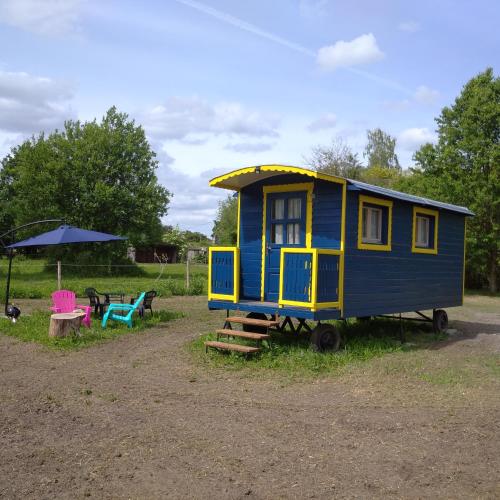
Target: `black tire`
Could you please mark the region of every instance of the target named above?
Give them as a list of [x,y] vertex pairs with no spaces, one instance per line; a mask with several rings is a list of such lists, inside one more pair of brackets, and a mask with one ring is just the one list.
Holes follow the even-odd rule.
[[339,350],[341,342],[341,336],[338,330],[332,324],[318,324],[313,330],[311,336],[311,345],[312,349],[318,352],[335,351]]
[[[267,333],[267,328],[262,326],[246,325],[244,323],[243,327],[243,331],[256,333],[265,334]],[[265,313],[251,312],[245,317],[253,319],[266,320],[268,319]]]
[[433,315],[433,326],[435,333],[442,333],[446,331],[448,327],[448,317],[446,311],[439,309],[438,310],[434,310]]

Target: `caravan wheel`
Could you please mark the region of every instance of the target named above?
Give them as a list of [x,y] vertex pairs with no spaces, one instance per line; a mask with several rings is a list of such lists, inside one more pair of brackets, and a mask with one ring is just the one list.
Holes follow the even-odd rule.
[[338,331],[332,324],[318,324],[311,333],[311,346],[316,352],[334,351],[338,351],[340,347],[341,339],[340,333]]
[[433,327],[435,332],[438,333],[442,333],[446,331],[448,327],[448,317],[446,311],[439,309],[433,311]]

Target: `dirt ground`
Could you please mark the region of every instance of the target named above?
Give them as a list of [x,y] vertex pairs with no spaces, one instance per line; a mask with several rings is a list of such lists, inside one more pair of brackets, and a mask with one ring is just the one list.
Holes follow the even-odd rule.
[[[473,373],[457,371],[463,362],[483,360],[486,368],[500,351],[500,298],[468,297],[465,307],[448,310],[455,331],[448,340],[416,353],[396,353],[359,365],[342,374],[295,382],[265,373],[256,377],[248,373],[204,368],[195,362],[184,346],[189,340],[221,325],[222,314],[206,311],[206,298],[179,298],[164,300],[161,306],[190,313],[162,328],[120,338],[75,352],[58,352],[0,335],[0,498],[220,498],[500,498],[500,388],[498,364],[492,366],[492,376],[475,378]],[[23,312],[44,304],[33,300],[21,305]],[[426,380],[421,371],[440,374],[438,378]],[[462,378],[456,384],[453,377],[457,372]]]

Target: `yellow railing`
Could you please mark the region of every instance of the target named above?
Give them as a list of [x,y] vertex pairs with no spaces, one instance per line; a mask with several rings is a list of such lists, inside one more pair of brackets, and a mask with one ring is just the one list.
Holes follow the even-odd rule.
[[[342,250],[334,249],[302,248],[282,248],[280,258],[279,306],[289,305],[309,308],[313,311],[326,308],[341,308],[343,300],[343,279],[344,255]],[[332,274],[338,279],[332,284],[328,279]],[[338,259],[322,259],[321,256],[338,256]],[[294,259],[293,257],[287,258],[287,254],[300,254]]]
[[208,278],[208,299],[229,300],[235,303],[239,302],[240,273],[240,255],[239,248],[235,247],[209,247]]

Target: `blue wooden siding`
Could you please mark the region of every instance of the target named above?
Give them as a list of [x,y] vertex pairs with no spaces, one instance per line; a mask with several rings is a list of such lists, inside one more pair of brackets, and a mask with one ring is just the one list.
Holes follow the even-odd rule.
[[234,253],[231,251],[214,251],[212,255],[212,260],[213,264],[212,267],[211,284],[212,294],[233,295],[234,291]]
[[313,206],[313,224],[312,247],[315,248],[336,249],[340,249],[341,231],[342,203],[342,186],[338,184],[319,180],[315,184]]
[[262,188],[266,185],[278,185],[309,182],[314,183],[313,198],[312,247],[334,249],[340,249],[341,229],[342,185],[314,179],[300,175],[288,174],[258,182],[241,190],[240,213],[240,296],[245,299],[260,300],[262,251],[263,192]]
[[284,258],[285,275],[283,282],[283,299],[288,301],[305,302],[310,302],[311,269],[312,265],[312,254],[302,253],[285,253]]
[[392,226],[392,252],[383,252],[357,249],[358,213],[358,200],[359,192],[348,191],[345,264],[344,273],[344,317],[365,316],[456,306],[462,303],[462,281],[463,259],[464,216],[443,210],[439,210],[438,239],[438,255],[411,252],[413,204],[394,200]]
[[338,298],[339,270],[339,255],[318,254],[318,269],[317,292],[317,303],[328,302],[336,302]]

